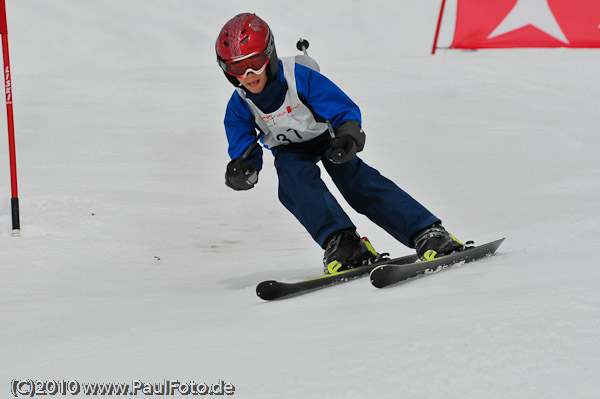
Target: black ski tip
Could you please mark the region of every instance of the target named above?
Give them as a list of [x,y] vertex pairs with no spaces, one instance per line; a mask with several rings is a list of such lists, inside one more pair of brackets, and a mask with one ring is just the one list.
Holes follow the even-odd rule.
[[381,280],[378,277],[379,273],[383,271],[386,267],[386,265],[382,265],[372,270],[369,277],[372,285],[377,288],[381,288],[385,287],[385,284],[382,284]]
[[279,291],[280,291],[279,283],[274,280],[267,280],[258,284],[256,288],[256,293],[261,299],[266,300],[272,300],[277,298],[281,296]]

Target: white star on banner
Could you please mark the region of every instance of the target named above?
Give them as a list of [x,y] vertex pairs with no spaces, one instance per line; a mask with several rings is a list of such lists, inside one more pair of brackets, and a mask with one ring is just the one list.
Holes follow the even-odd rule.
[[514,7],[505,18],[488,37],[488,39],[513,31],[528,25],[532,25],[549,35],[567,44],[570,42],[567,39],[551,11],[547,0],[518,0]]

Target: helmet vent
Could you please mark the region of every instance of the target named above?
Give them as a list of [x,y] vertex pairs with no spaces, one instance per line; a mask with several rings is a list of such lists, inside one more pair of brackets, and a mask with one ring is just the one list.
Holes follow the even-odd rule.
[[249,38],[247,37],[249,36],[247,36],[243,38],[241,42],[241,44],[245,44],[247,43]]
[[225,41],[224,43],[223,41],[223,43],[225,47],[229,47],[229,43]]

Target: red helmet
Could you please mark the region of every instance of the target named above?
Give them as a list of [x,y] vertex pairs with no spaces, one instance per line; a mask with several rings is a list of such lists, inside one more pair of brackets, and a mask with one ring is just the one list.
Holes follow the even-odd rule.
[[[269,78],[276,76],[278,68],[278,61],[275,49],[274,38],[272,32],[266,22],[254,14],[248,13],[244,13],[235,16],[225,24],[220,32],[216,41],[216,47],[217,61],[230,82],[238,87],[239,83],[235,76],[243,76],[244,73],[227,66],[236,64],[236,60],[240,60],[254,58],[256,66],[257,59],[262,59],[263,63],[262,67],[268,67],[268,74]],[[252,63],[248,61],[249,68],[255,71],[262,68],[249,67]]]

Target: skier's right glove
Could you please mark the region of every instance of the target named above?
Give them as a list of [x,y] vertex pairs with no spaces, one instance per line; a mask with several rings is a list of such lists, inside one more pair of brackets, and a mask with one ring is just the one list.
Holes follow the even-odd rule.
[[252,162],[250,162],[241,157],[238,157],[229,162],[226,169],[225,178],[225,184],[232,189],[237,191],[248,190],[254,187],[258,180],[258,173],[256,165]]
[[331,140],[331,147],[326,151],[325,156],[331,163],[339,164],[347,162],[353,159],[357,153],[363,150],[366,140],[366,136],[358,121],[350,120],[345,122],[338,128],[336,137]]

